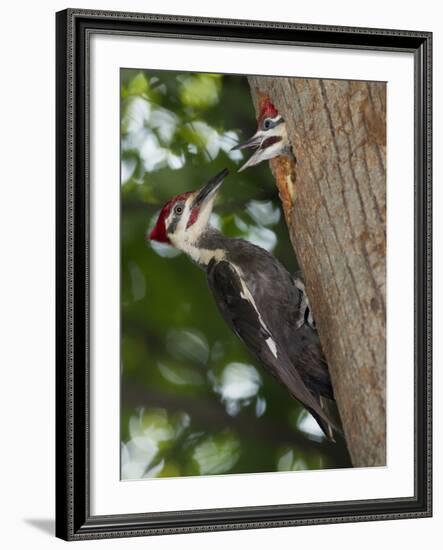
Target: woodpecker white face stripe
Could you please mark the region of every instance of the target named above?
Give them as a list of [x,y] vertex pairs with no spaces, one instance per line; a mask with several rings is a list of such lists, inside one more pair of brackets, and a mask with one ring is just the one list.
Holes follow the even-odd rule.
[[[277,124],[267,129],[261,129],[249,140],[256,143],[255,147],[257,147],[256,151],[238,171],[240,172],[249,167],[256,165],[265,160],[269,160],[285,153],[290,147],[286,126],[281,117],[276,117],[276,119],[264,119],[267,120],[276,120]],[[279,120],[283,123],[278,122]]]
[[[190,195],[184,204],[182,213],[179,220],[176,224],[172,233],[168,232],[168,237],[173,245],[187,254],[197,263],[206,267],[211,260],[222,261],[225,257],[225,251],[218,249],[208,249],[202,248],[197,245],[199,239],[207,225],[212,211],[215,195],[203,204],[194,223],[188,226],[192,213],[192,207],[196,193]],[[177,215],[172,209],[165,222],[167,228],[174,223],[174,219]]]
[[284,123],[283,117],[282,116],[277,114],[276,116],[272,118],[270,117],[266,117],[262,120],[261,124],[262,130],[267,131],[269,131],[273,129],[277,126]]

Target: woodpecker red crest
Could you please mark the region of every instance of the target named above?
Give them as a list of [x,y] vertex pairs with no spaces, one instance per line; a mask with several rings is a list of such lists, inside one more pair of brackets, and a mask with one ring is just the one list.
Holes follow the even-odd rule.
[[210,225],[209,220],[216,195],[228,171],[224,170],[212,179],[198,191],[179,195],[167,203],[160,213],[156,225],[150,235],[151,239],[169,243],[189,255],[207,274],[209,285],[220,313],[234,331],[269,372],[279,380],[295,398],[312,414],[327,437],[333,439],[333,429],[338,429],[323,408],[324,401],[333,402],[334,398],[327,365],[310,313],[309,303],[302,282],[292,277],[280,262],[269,252],[242,239],[226,237]]
[[188,192],[187,193],[183,193],[173,198],[166,203],[161,210],[156,223],[149,235],[149,240],[153,240],[164,243],[170,243],[167,233],[166,226],[166,221],[172,210],[177,203],[184,201],[193,193]]
[[259,103],[259,115],[258,119],[259,127],[261,122],[267,117],[271,118],[275,118],[278,114],[277,110],[271,101],[265,96],[261,96]]
[[193,251],[194,255],[198,252],[195,244],[198,239],[201,232],[208,222],[217,192],[229,171],[225,169],[214,177],[210,179],[208,183],[199,190],[194,192],[187,192],[176,196],[166,203],[159,214],[156,223],[149,236],[150,240],[167,243],[185,251],[192,255],[190,251]]
[[259,102],[259,115],[257,120],[258,124],[256,133],[248,140],[233,147],[232,150],[239,150],[249,148],[256,149],[254,153],[249,159],[238,171],[242,171],[246,168],[258,164],[264,160],[268,160],[284,154],[291,154],[291,146],[287,134],[286,126],[283,119],[274,105],[267,96],[261,95]]

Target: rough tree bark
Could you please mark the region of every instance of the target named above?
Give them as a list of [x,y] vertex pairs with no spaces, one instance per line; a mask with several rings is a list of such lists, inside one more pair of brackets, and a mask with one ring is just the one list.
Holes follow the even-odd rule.
[[386,327],[386,125],[386,88],[384,83],[351,81],[250,77],[249,81],[256,108],[261,97],[268,96],[285,119],[296,160],[282,156],[270,161],[282,201],[291,240],[306,281],[308,293],[324,351],[328,361],[335,395],[342,420],[347,443],[354,466],[384,465],[386,461],[386,409],[385,405]]

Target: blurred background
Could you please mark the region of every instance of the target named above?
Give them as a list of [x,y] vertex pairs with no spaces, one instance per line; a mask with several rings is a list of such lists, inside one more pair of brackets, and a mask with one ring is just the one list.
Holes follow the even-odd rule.
[[255,133],[256,122],[247,79],[241,76],[183,73],[122,69],[121,74],[121,465],[121,479],[336,468],[351,466],[344,442],[328,443],[313,419],[259,364],[219,315],[207,285],[205,273],[182,254],[168,246],[146,240],[163,204],[175,194],[196,189],[225,167],[232,172],[221,189],[211,222],[227,235],[240,236],[273,252],[292,273],[299,269],[288,236],[273,178],[267,162],[237,175],[243,154],[229,151],[237,142]]

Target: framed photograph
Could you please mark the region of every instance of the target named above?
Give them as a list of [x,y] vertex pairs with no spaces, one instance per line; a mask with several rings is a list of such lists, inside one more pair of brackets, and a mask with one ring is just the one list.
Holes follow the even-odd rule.
[[57,14],[57,159],[56,536],[68,540],[426,517],[431,516],[431,32],[318,26],[70,9]]

